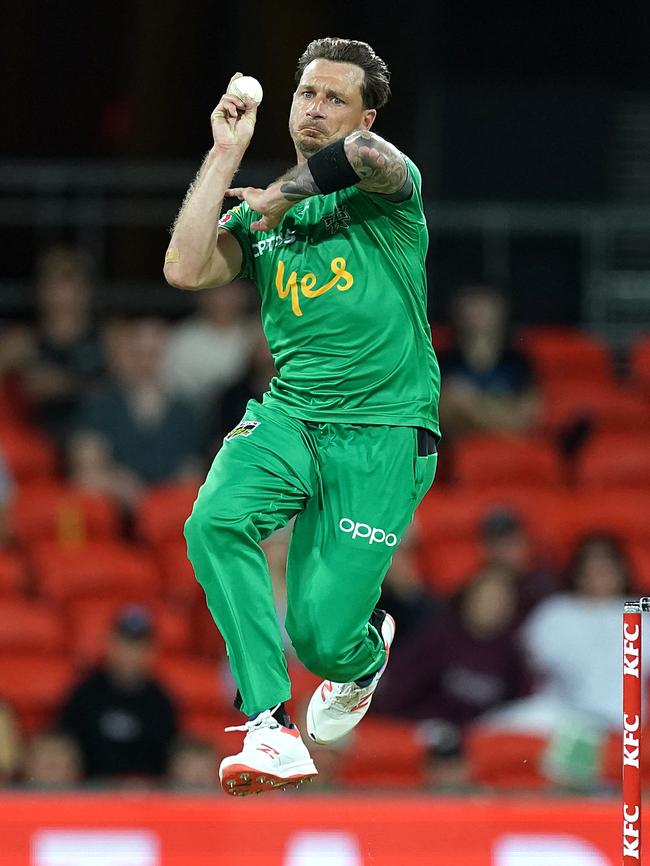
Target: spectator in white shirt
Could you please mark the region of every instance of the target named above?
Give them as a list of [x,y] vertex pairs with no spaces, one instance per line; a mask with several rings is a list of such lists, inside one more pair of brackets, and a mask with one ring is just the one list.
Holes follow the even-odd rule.
[[571,726],[580,726],[602,733],[619,730],[622,709],[621,642],[621,617],[623,600],[630,585],[630,569],[624,553],[616,539],[606,535],[592,535],[583,540],[576,552],[568,574],[567,591],[551,596],[536,607],[523,626],[522,637],[532,670],[537,673],[537,683],[531,696],[506,705],[485,715],[480,723],[502,729],[550,736]]
[[198,313],[177,325],[168,343],[163,368],[163,377],[169,392],[194,404],[195,409],[201,414],[222,391],[242,375],[247,365],[259,328],[255,326],[248,314],[251,304],[251,289],[249,284],[240,281],[198,293]]

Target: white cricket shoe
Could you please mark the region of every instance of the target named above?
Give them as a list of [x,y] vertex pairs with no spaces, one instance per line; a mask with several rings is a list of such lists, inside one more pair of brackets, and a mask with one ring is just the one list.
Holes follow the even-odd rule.
[[240,796],[299,785],[317,775],[316,768],[296,726],[284,727],[273,717],[276,707],[263,712],[240,726],[227,727],[226,731],[246,731],[242,752],[222,759],[219,771],[221,786],[226,793],[235,796]]
[[395,635],[396,625],[392,615],[377,609],[376,613],[383,616],[383,620],[378,628],[383,638],[386,651],[386,661],[382,668],[376,673],[369,685],[363,687],[354,682],[348,683],[337,683],[327,680],[321,683],[312,696],[308,706],[306,718],[308,735],[312,740],[323,745],[336,741],[354,728],[366,714],[380,678],[384,671],[388,662],[389,651]]

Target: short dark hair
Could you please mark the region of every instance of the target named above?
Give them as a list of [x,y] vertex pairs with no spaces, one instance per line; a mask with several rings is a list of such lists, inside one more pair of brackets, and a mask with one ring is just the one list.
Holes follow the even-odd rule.
[[299,58],[295,77],[298,84],[306,67],[315,59],[325,59],[336,62],[350,63],[358,66],[364,70],[364,80],[361,87],[362,99],[364,108],[380,108],[386,104],[391,94],[389,82],[390,72],[386,64],[367,43],[361,41],[332,37],[313,40]]

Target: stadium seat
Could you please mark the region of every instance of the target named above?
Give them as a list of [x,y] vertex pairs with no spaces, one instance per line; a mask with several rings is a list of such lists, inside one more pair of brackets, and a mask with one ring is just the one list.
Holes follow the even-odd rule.
[[610,354],[605,342],[571,327],[531,327],[520,330],[519,335],[518,347],[530,357],[540,382],[544,384],[553,381],[594,381],[602,383],[612,381],[613,375]]
[[192,619],[193,627],[193,649],[196,654],[212,659],[217,659],[225,656],[226,651],[223,639],[214,622],[203,597],[198,600],[194,608]]
[[53,444],[41,433],[28,426],[8,424],[1,424],[0,429],[0,449],[7,464],[18,484],[33,481],[54,478],[57,470],[57,455]]
[[202,588],[195,578],[192,566],[187,558],[187,550],[185,541],[182,537],[180,539],[163,543],[156,548],[155,555],[159,565],[163,580],[163,587],[164,597],[171,603],[189,606],[204,600],[205,596]]
[[0,597],[5,598],[12,595],[20,595],[27,589],[27,575],[26,564],[22,556],[15,552],[0,550]]
[[423,578],[429,588],[439,595],[450,595],[458,590],[477,573],[483,562],[481,546],[475,538],[464,540],[455,539],[447,540],[438,540],[433,543],[421,545],[419,561],[421,565]]
[[30,548],[29,555],[37,582],[37,588],[43,596],[59,601],[87,596],[129,598],[135,596],[142,598],[154,598],[160,587],[159,573],[150,556],[145,552],[121,542],[91,541],[77,545],[73,544],[65,546],[53,541],[42,541]]
[[538,789],[548,787],[550,783],[541,772],[541,761],[547,745],[546,737],[498,731],[475,729],[469,732],[465,739],[465,753],[467,758],[470,781],[477,784],[500,788]]
[[435,352],[438,353],[442,352],[450,348],[454,343],[453,332],[450,326],[437,323],[430,323],[432,342],[433,347]]
[[183,539],[183,527],[192,510],[192,506],[199,488],[194,484],[177,484],[152,489],[144,495],[139,505],[136,520],[137,533],[139,538],[154,546],[164,543]]
[[354,733],[354,737],[350,747],[345,753],[339,777],[341,782],[350,786],[371,788],[390,787],[417,788],[427,783],[427,754],[425,746],[419,741],[415,734],[415,727],[407,723],[386,720],[375,717],[367,717],[359,728]]
[[522,485],[527,487],[552,488],[562,484],[564,477],[563,467],[559,456],[549,443],[543,440],[521,436],[498,435],[471,436],[460,441],[454,449],[453,462],[453,474],[458,484],[473,488]]
[[[122,607],[129,603],[137,604],[142,602],[136,597],[129,599],[84,599],[77,601],[72,600],[67,606],[65,613],[69,629],[69,643],[72,656],[77,664],[84,665],[95,662],[103,655],[113,622]],[[150,610],[153,620],[156,645],[165,654],[185,653],[189,652],[191,641],[191,624],[186,616],[159,602],[144,604]]]
[[588,441],[579,455],[577,470],[577,481],[579,485],[596,489],[619,487],[637,488],[641,490],[650,491],[650,425],[641,428],[637,426],[630,429],[634,432],[615,434],[604,434],[593,438]]
[[633,582],[634,588],[643,593],[650,594],[650,540],[644,544],[638,543],[628,543],[626,550],[630,560],[633,573]]
[[544,393],[544,424],[553,433],[568,428],[582,421],[588,422],[595,433],[607,432],[622,433],[650,427],[650,403],[641,392],[634,389],[594,382],[558,381],[547,387]]
[[46,485],[41,483],[25,485],[19,489],[10,511],[10,520],[13,533],[19,542],[25,546],[44,539],[59,540],[63,542],[79,542],[88,539],[108,539],[116,537],[120,528],[120,516],[115,503],[105,495],[83,491],[61,484]]
[[442,489],[434,486],[421,503],[416,513],[419,541],[421,545],[434,544],[439,540],[443,542],[464,541],[477,538],[481,521],[493,510],[508,509],[518,516],[535,537],[545,522],[545,514],[554,508],[556,501],[564,496],[564,489],[541,489],[520,484],[513,486],[484,487],[478,490],[465,488]]
[[191,658],[165,658],[160,659],[156,667],[158,675],[178,702],[183,714],[203,713],[212,714],[219,714],[232,703],[233,694],[226,694],[218,664],[211,660]]
[[615,536],[624,543],[645,545],[648,540],[648,516],[650,512],[650,490],[611,487],[603,494],[588,490],[572,491],[558,497],[554,509],[546,512],[543,526],[540,526],[541,540],[551,548],[566,562],[581,539],[588,534],[603,533]]
[[31,652],[35,654],[57,654],[65,651],[65,633],[60,617],[55,609],[44,604],[17,598],[9,599],[0,598],[0,655],[10,652]]
[[643,388],[647,395],[650,396],[650,335],[639,338],[632,347],[630,354],[630,362],[629,366],[632,379]]
[[16,710],[23,730],[28,733],[52,723],[54,712],[61,704],[74,679],[74,670],[70,660],[61,656],[44,656],[43,654],[3,653],[0,657],[0,695]]

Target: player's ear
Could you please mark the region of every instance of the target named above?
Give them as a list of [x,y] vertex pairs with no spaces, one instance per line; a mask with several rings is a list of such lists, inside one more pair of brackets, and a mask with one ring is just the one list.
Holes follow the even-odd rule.
[[376,109],[367,109],[363,111],[362,122],[362,127],[365,129],[370,129],[376,117],[377,113]]

